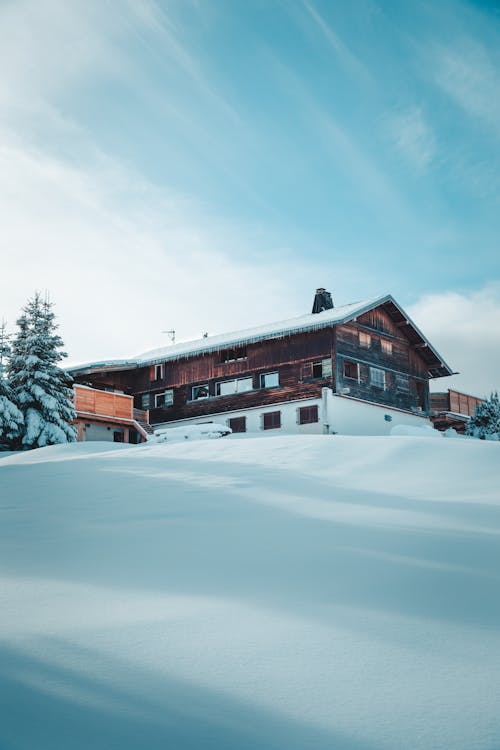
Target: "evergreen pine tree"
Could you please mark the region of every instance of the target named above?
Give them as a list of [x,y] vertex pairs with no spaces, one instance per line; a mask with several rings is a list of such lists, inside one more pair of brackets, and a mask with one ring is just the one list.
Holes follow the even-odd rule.
[[0,450],[3,448],[9,448],[21,434],[23,423],[23,416],[21,412],[13,401],[10,387],[4,375],[5,367],[10,350],[5,322],[2,321],[0,328]]
[[475,416],[472,417],[467,426],[467,434],[482,439],[487,439],[500,440],[500,400],[497,392],[491,394],[490,398],[479,404],[477,407]]
[[18,333],[13,342],[8,371],[13,397],[24,416],[24,428],[19,447],[34,448],[49,445],[76,441],[76,430],[70,423],[76,416],[72,400],[71,377],[57,365],[67,355],[60,349],[64,343],[56,332],[57,328],[51,302],[43,300],[38,292],[23,308],[23,313],[17,322],[18,326]]

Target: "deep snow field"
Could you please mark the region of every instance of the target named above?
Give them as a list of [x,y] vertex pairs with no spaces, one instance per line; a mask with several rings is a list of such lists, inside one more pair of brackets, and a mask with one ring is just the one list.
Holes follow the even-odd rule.
[[231,438],[132,447],[93,443],[52,447],[0,458],[0,750],[185,750],[499,750],[500,741],[500,443],[408,437],[275,436]]

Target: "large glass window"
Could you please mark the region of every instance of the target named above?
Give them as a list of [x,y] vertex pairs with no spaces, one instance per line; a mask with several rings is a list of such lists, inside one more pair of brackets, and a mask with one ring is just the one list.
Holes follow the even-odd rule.
[[266,373],[260,375],[260,388],[268,388],[275,387],[279,386],[279,375],[277,371],[272,373]]
[[216,395],[227,395],[245,392],[253,390],[253,377],[246,377],[248,378],[243,378],[225,381],[216,383]]

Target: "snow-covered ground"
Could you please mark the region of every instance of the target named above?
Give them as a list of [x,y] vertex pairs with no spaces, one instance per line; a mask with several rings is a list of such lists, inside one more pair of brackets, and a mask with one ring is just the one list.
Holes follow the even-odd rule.
[[230,438],[132,447],[95,444],[60,446],[6,456],[0,461],[0,642],[1,698],[0,747],[4,750],[226,750],[494,750],[500,747],[500,444],[476,441],[394,437],[301,436]]

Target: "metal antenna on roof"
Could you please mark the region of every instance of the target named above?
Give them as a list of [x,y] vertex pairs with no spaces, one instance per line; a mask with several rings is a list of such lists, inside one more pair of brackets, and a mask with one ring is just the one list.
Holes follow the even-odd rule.
[[172,344],[175,344],[175,330],[165,330],[167,331],[162,331],[162,333],[169,335]]

